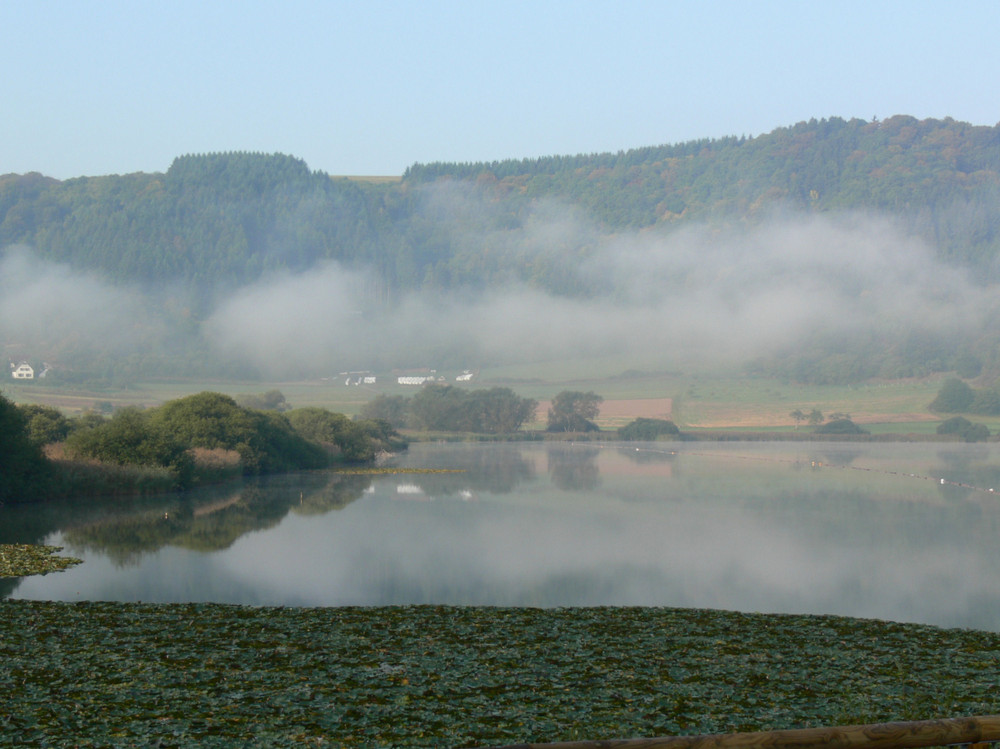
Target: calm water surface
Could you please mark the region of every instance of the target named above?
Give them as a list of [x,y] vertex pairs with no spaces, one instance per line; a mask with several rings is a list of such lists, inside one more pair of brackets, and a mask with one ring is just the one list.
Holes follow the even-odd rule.
[[307,606],[438,603],[537,606],[626,605],[724,608],[746,611],[837,614],[1000,631],[1000,445],[767,443],[535,444],[416,444],[394,462],[401,467],[453,469],[457,472],[355,476],[324,473],[299,474],[152,500],[110,504],[72,503],[0,510],[0,542],[42,542],[61,546],[86,563],[66,572],[3,582],[0,595],[26,599],[152,601],[198,601]]

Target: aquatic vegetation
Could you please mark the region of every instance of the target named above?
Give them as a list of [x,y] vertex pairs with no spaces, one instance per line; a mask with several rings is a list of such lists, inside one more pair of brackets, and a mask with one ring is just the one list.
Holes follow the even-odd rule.
[[208,604],[49,603],[10,600],[0,603],[0,686],[6,701],[0,721],[0,745],[316,746],[479,746],[510,743],[769,729],[1000,713],[996,674],[1000,668],[1000,634],[824,616],[743,614],[697,609],[623,608],[533,609],[423,606],[366,608],[262,608]]
[[81,559],[55,556],[58,552],[62,551],[62,547],[24,544],[1,544],[0,549],[0,577],[18,577],[60,571],[81,563]]
[[400,467],[352,467],[348,468],[337,468],[332,472],[351,475],[384,475],[407,474],[437,474],[464,473],[467,469],[435,469]]

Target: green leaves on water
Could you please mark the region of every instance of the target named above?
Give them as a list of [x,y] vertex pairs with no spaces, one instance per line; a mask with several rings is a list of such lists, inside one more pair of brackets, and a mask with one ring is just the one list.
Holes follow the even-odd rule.
[[171,605],[0,601],[0,690],[5,696],[0,747],[17,739],[44,745],[277,746],[479,746],[496,744],[768,729],[1000,713],[1000,634],[831,617],[749,615],[716,611],[637,608],[547,609],[420,607],[348,608],[260,608],[202,604]]
[[61,551],[63,547],[17,544],[10,545],[0,544],[0,577],[16,577],[60,571],[81,563],[81,559],[54,556]]

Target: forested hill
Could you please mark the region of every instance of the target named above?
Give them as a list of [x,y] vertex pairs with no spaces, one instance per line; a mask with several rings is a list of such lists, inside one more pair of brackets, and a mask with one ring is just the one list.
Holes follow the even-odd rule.
[[883,121],[833,118],[799,123],[754,138],[738,137],[699,140],[675,145],[641,148],[613,153],[460,164],[438,163],[412,165],[403,176],[406,182],[425,182],[447,178],[489,183],[533,197],[557,195],[581,206],[611,229],[640,228],[691,220],[713,221],[754,218],[777,205],[804,211],[872,210],[892,213],[913,221],[915,228],[945,252],[975,264],[989,264],[1000,249],[1000,126],[986,127],[951,120],[920,120],[900,114]]
[[[668,232],[689,222],[749,222],[785,209],[807,212],[876,211],[897,215],[953,262],[974,267],[981,278],[1000,278],[1000,128],[897,116],[880,122],[833,118],[805,122],[756,137],[734,137],[600,154],[469,164],[414,164],[397,183],[371,183],[331,177],[290,156],[249,153],[190,155],[177,158],[165,173],[87,177],[58,181],[36,173],[0,176],[0,247],[24,243],[46,258],[97,271],[111,280],[147,282],[178,280],[203,289],[246,284],[273,270],[303,270],[327,259],[371,271],[371,297],[383,301],[410,288],[523,282],[560,293],[587,294],[543,253],[524,251],[524,226],[553,201],[574,206],[595,233],[606,234],[638,229]],[[589,236],[560,238],[585,253]]]

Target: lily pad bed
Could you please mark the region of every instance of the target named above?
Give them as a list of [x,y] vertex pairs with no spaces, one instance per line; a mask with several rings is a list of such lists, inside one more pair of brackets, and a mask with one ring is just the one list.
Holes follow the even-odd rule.
[[16,577],[60,571],[77,564],[83,563],[81,559],[54,556],[61,551],[63,547],[37,545],[17,544],[0,544],[0,577]]
[[716,611],[643,608],[535,609],[439,607],[335,608],[260,608],[207,604],[56,603],[9,600],[0,602],[0,746],[406,746],[465,747],[511,743],[756,730],[1000,713],[1000,634],[820,616],[752,615]]

